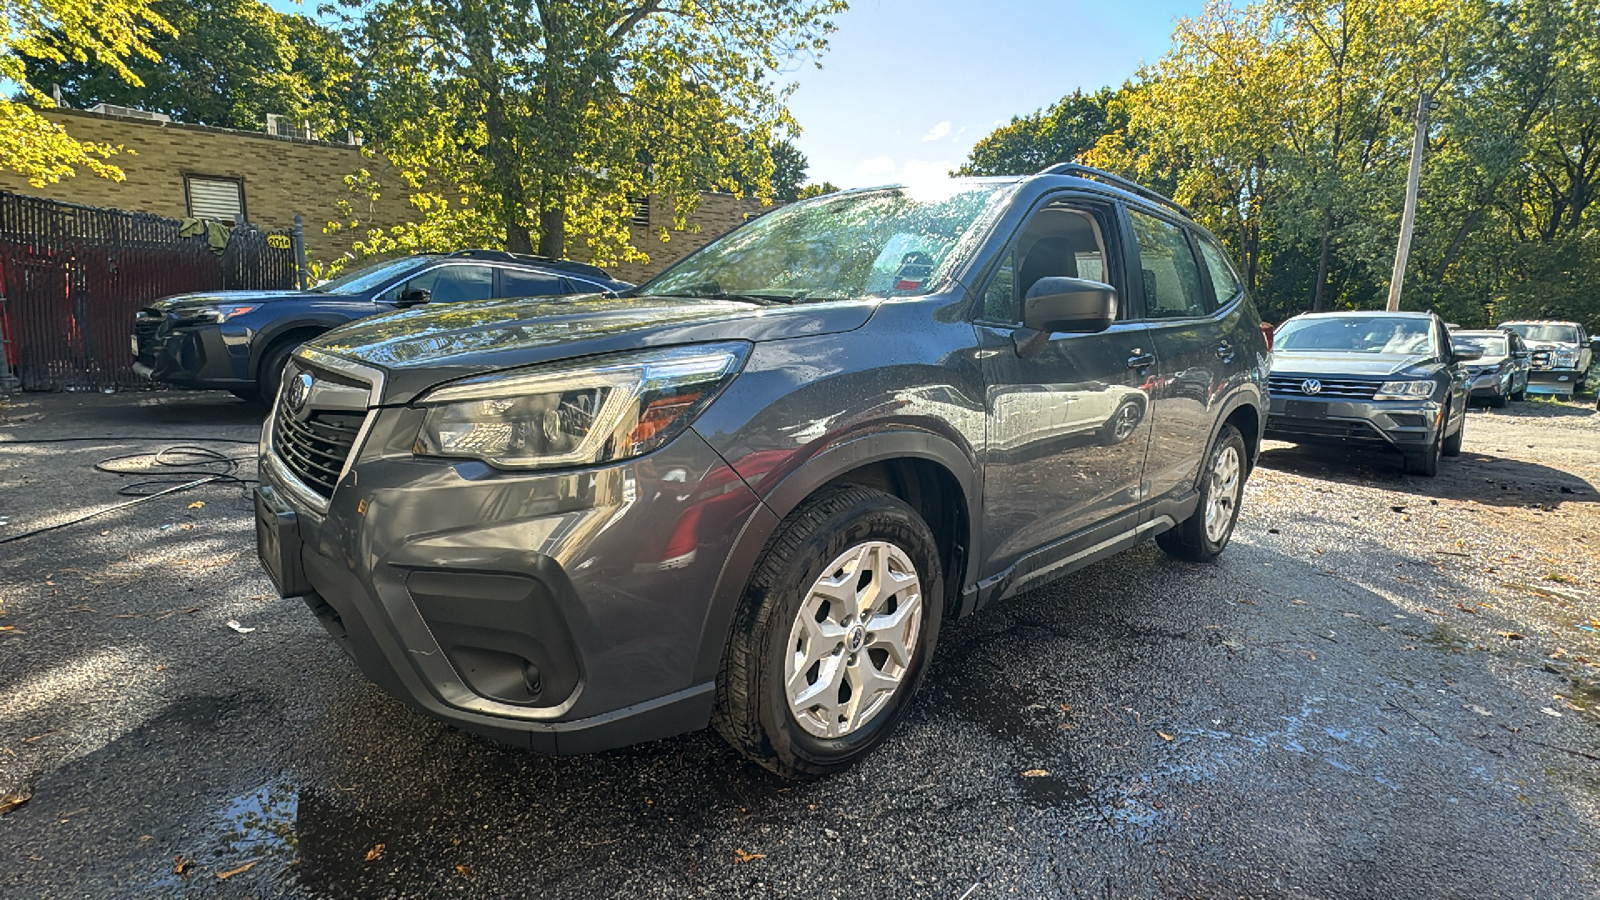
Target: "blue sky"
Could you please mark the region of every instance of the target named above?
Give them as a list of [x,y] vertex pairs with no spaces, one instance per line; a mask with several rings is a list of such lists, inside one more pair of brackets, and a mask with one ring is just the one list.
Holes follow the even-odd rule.
[[[1075,89],[1091,90],[1125,81],[1143,62],[1153,62],[1166,51],[1177,17],[1199,15],[1204,0],[1121,0],[1111,3],[1074,0],[851,0],[851,9],[837,20],[838,29],[819,70],[807,62],[786,76],[799,85],[789,104],[803,131],[796,144],[810,159],[809,179],[851,188],[946,172],[962,162],[976,141],[1014,116],[1048,105]],[[312,14],[316,4],[295,5],[294,0],[267,0],[276,8]]]
[[932,172],[943,173],[962,163],[975,142],[1012,117],[1049,105],[1073,90],[1120,84],[1144,62],[1153,62],[1166,51],[1177,17],[1199,15],[1204,0],[1122,0],[1112,3],[1077,0],[968,0],[852,0],[850,11],[841,16],[820,70],[807,66],[792,75],[799,86],[789,106],[804,131],[795,144],[810,158],[810,179],[850,187],[902,180]]

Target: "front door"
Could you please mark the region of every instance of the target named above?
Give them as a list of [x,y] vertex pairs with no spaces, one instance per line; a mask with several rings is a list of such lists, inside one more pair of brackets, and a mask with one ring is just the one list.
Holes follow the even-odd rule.
[[1120,321],[1105,331],[1087,334],[1036,334],[1022,327],[1021,299],[1039,277],[1081,277],[1122,287],[1122,261],[1117,251],[1118,211],[1112,204],[1073,198],[1049,202],[1033,214],[986,285],[976,323],[987,385],[987,445],[984,452],[985,492],[984,513],[985,555],[980,578],[990,578],[1023,561],[1022,569],[1038,570],[1078,550],[1076,536],[1090,543],[1091,531],[1139,505],[1142,470],[1151,432],[1151,388],[1157,365],[1146,324]]

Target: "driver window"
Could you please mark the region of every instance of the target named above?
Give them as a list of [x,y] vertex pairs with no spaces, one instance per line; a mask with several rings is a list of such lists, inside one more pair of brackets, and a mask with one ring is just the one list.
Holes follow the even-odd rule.
[[491,298],[493,283],[493,268],[481,265],[452,264],[436,267],[423,273],[386,293],[385,298],[392,301],[408,290],[415,289],[427,290],[431,293],[430,303],[449,303]]
[[1021,232],[1008,255],[989,282],[983,297],[982,318],[994,322],[1021,323],[1022,298],[1041,278],[1072,277],[1109,283],[1107,258],[1100,216],[1094,211],[1057,204],[1040,210]]

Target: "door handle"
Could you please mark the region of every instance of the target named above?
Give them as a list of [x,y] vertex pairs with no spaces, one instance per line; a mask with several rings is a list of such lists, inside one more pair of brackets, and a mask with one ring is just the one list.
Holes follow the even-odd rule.
[[1138,369],[1147,368],[1155,364],[1156,358],[1154,354],[1150,352],[1146,352],[1135,348],[1128,359],[1127,363],[1128,369]]
[[1225,362],[1231,362],[1235,355],[1234,348],[1228,342],[1224,341],[1217,346],[1216,351],[1218,358]]

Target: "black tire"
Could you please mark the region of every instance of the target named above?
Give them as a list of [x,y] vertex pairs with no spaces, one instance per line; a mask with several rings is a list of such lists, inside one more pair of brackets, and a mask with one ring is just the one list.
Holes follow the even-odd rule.
[[1526,386],[1521,390],[1514,391],[1510,396],[1511,401],[1522,402],[1526,400]]
[[[747,757],[785,778],[804,778],[829,774],[850,766],[888,737],[917,689],[935,645],[942,612],[943,580],[937,543],[927,525],[911,507],[891,495],[864,488],[851,487],[828,491],[808,501],[789,515],[769,541],[747,587],[725,651],[718,679],[713,724],[726,740]],[[838,738],[818,737],[802,727],[791,710],[784,683],[785,656],[798,614],[824,570],[846,550],[868,541],[885,541],[906,554],[920,579],[920,626],[898,686],[881,709],[856,730]]]
[[1441,451],[1444,456],[1455,457],[1461,455],[1464,438],[1466,416],[1463,416],[1454,434],[1444,438],[1441,445]]
[[[1206,460],[1201,475],[1199,504],[1192,515],[1176,526],[1155,536],[1158,546],[1171,557],[1193,562],[1204,562],[1216,558],[1226,547],[1234,530],[1242,503],[1243,490],[1249,474],[1249,460],[1243,437],[1233,425],[1225,424],[1220,431]],[[1233,488],[1232,507],[1225,527],[1215,539],[1207,534],[1207,512],[1211,504],[1212,493],[1218,486],[1215,474],[1219,462],[1230,449],[1236,455],[1238,471]]]
[[260,395],[255,388],[235,388],[229,390],[229,393],[244,401],[255,403],[260,401]]
[[257,384],[257,399],[270,407],[276,400],[281,384],[282,373],[291,355],[304,342],[304,338],[294,338],[281,341],[269,347],[263,357],[258,371]]
[[1405,454],[1403,466],[1405,473],[1427,477],[1436,477],[1438,472],[1442,441],[1442,435],[1437,435],[1426,450]]
[[1488,405],[1493,408],[1505,408],[1511,399],[1509,394],[1497,394],[1489,398]]

